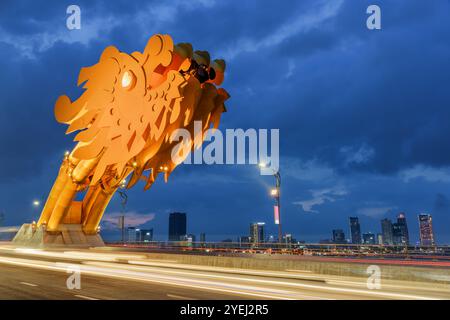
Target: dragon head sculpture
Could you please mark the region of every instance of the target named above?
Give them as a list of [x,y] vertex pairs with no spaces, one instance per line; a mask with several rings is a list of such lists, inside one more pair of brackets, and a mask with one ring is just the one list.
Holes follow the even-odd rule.
[[[157,174],[163,172],[166,180],[177,164],[171,160],[171,150],[175,143],[170,141],[171,132],[180,128],[188,129],[193,135],[193,121],[201,121],[203,128],[201,134],[190,141],[192,149],[203,142],[203,134],[212,124],[217,128],[221,115],[225,110],[224,101],[230,97],[223,88],[217,88],[224,80],[225,62],[221,60],[211,61],[207,51],[194,51],[189,43],[174,44],[170,36],[157,34],[150,38],[143,52],[124,53],[112,46],[105,48],[98,63],[90,67],[82,68],[79,75],[78,85],[82,85],[85,90],[79,98],[73,102],[65,95],[59,97],[55,105],[55,116],[57,121],[68,125],[67,133],[79,131],[75,138],[77,144],[70,154],[70,159],[74,166],[71,170],[78,170],[77,183],[93,186],[102,180],[106,184],[108,179],[119,180],[132,173],[128,186],[129,188],[142,178],[147,181],[145,188],[149,188],[154,181]],[[143,172],[149,172],[148,177]]]
[[[131,187],[141,179],[146,180],[145,189],[150,187],[159,173],[163,173],[166,181],[173,170],[194,148],[202,144],[206,131],[213,125],[217,128],[221,115],[225,110],[224,101],[230,97],[223,88],[217,88],[224,80],[225,62],[221,60],[211,61],[207,51],[194,51],[189,43],[174,44],[169,35],[154,35],[149,40],[143,52],[124,53],[111,46],[104,50],[98,63],[80,71],[78,82],[85,89],[81,96],[73,102],[65,95],[59,97],[55,105],[55,116],[58,121],[68,125],[67,133],[78,132],[74,139],[77,143],[72,152],[67,152],[58,175],[42,211],[37,227],[44,226],[49,233],[60,233],[60,224],[80,224],[85,235],[96,234],[103,214],[114,193],[131,174],[127,187]],[[172,141],[172,135],[179,129],[184,129],[191,133],[191,139],[182,142],[183,152],[177,154],[176,159],[172,159],[173,152],[179,145],[179,141]],[[86,191],[82,201],[76,201],[76,195],[81,191]],[[202,122],[199,131],[197,122]]]

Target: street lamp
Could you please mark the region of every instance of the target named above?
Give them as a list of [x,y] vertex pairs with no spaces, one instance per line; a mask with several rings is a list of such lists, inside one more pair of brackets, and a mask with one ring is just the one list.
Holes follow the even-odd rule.
[[[125,213],[126,205],[128,200],[128,196],[124,191],[119,190],[117,191],[121,199],[121,215],[119,218],[119,226],[121,230],[121,239],[123,245],[125,242]],[[127,183],[126,179],[125,179],[121,181],[120,188],[122,189],[126,189],[126,185]]]
[[[36,199],[32,201],[32,206],[36,209],[32,210],[32,219],[36,218],[35,217],[35,210],[39,210],[40,204],[41,204],[39,200]],[[34,220],[32,224],[33,230],[37,229],[36,228],[36,224]]]
[[[271,190],[270,195],[275,198],[276,204],[274,208],[274,218],[275,222],[278,226],[278,242],[281,243],[282,241],[282,234],[281,219],[280,200],[280,196],[281,176],[279,170],[273,170],[272,168],[272,173],[276,180],[276,184],[275,188]],[[259,167],[262,168],[266,168],[266,164],[264,163],[259,163]]]

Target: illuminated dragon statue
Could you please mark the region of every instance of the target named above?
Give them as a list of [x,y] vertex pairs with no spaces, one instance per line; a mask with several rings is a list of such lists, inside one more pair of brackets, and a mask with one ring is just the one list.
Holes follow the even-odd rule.
[[[212,125],[217,128],[222,113],[226,111],[224,103],[230,96],[223,88],[217,88],[224,80],[225,62],[221,60],[211,61],[207,51],[194,51],[189,43],[174,44],[170,36],[157,34],[150,38],[143,52],[135,52],[130,55],[110,46],[104,50],[97,64],[81,69],[78,82],[85,90],[79,98],[73,102],[65,95],[59,97],[55,105],[55,116],[57,121],[68,125],[67,134],[78,131],[74,140],[78,142],[72,152],[67,152],[36,227],[43,226],[48,233],[57,232],[61,224],[80,224],[85,235],[96,234],[105,209],[116,190],[126,182],[128,189],[142,179],[146,181],[145,190],[150,187],[159,173],[164,174],[165,182],[179,162],[174,162],[171,156],[173,147],[179,142],[171,141],[171,135],[175,130],[183,128],[189,131],[193,139],[186,142],[190,151],[202,144],[205,132]],[[194,121],[201,121],[203,127],[200,133],[194,134]],[[85,193],[82,201],[74,201],[79,192]]]

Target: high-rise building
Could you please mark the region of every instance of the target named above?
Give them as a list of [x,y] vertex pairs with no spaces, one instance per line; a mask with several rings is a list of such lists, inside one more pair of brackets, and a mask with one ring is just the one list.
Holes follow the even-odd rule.
[[393,223],[393,240],[394,244],[399,245],[409,245],[409,234],[405,215],[402,211],[398,216],[397,219],[397,223]]
[[358,217],[351,217],[349,218],[350,230],[352,244],[361,244],[361,233],[359,221]]
[[393,244],[396,245],[401,245],[402,243],[402,232],[401,225],[400,227],[397,223],[393,223]]
[[341,229],[334,229],[336,230],[332,230],[332,242],[338,244],[342,244],[346,243],[345,234],[343,230]]
[[392,221],[389,219],[386,218],[381,220],[381,226],[383,242],[382,244],[389,245],[393,245],[393,228]]
[[179,241],[183,239],[186,234],[186,213],[174,212],[169,215],[169,241]]
[[205,243],[206,241],[206,234],[204,233],[200,233],[200,243]]
[[424,214],[419,214],[418,217],[420,233],[420,244],[423,246],[434,246],[435,244],[432,223],[432,216],[429,214]]
[[259,222],[255,223],[252,223],[250,226],[250,236],[254,244],[263,243],[264,241],[264,227],[265,223],[263,222]]
[[370,232],[366,233],[363,233],[362,237],[363,241],[363,244],[367,244],[374,245],[376,244],[376,241],[375,234],[374,234]]

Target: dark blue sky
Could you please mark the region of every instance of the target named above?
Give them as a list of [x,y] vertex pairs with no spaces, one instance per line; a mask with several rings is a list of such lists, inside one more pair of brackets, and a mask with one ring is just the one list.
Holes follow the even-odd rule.
[[[17,225],[38,217],[39,212],[31,206],[34,199],[44,201],[53,182],[65,150],[71,148],[73,136],[64,136],[65,127],[54,120],[53,105],[59,95],[66,93],[75,98],[80,91],[75,87],[79,68],[94,64],[105,47],[111,44],[126,52],[142,50],[151,34],[168,33],[178,42],[191,42],[195,49],[210,51],[213,57],[223,57],[227,62],[226,80],[223,85],[232,96],[227,104],[228,112],[222,118],[221,128],[279,128],[282,178],[282,215],[284,231],[294,234],[297,239],[312,241],[331,237],[331,228],[343,228],[348,238],[348,215],[360,216],[363,231],[380,232],[380,219],[405,211],[414,243],[418,238],[417,213],[432,213],[437,243],[450,243],[450,4],[449,0],[361,1],[215,1],[211,0],[174,1],[75,1],[81,8],[81,30],[69,31],[66,27],[66,7],[73,2],[57,1],[4,1],[0,2],[0,209],[6,213],[6,225]],[[206,166],[178,166],[167,185],[161,180],[145,193],[141,184],[129,191],[128,216],[136,223],[152,219],[143,226],[153,227],[158,238],[166,238],[169,211],[188,212],[188,231],[197,234],[205,231],[210,241],[247,234],[250,222],[266,221],[270,232],[277,233],[272,221],[272,202],[267,192],[274,182],[271,176],[260,176],[256,167],[250,165]],[[382,11],[382,30],[369,31],[366,27],[366,9],[369,4],[378,4]],[[120,200],[117,196],[109,206],[105,218],[112,220],[120,210]]]

